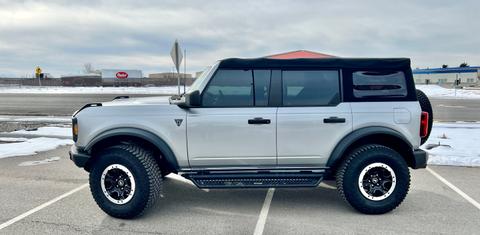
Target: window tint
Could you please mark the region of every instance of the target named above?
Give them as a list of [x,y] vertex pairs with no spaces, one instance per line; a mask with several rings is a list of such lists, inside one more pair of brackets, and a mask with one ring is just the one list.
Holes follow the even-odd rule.
[[267,106],[268,102],[270,86],[271,71],[269,70],[254,70],[254,76],[255,98],[255,106]]
[[352,77],[353,79],[353,93],[356,98],[377,97],[407,97],[407,92],[406,81],[404,73],[401,71],[358,71],[353,73]]
[[211,107],[238,107],[253,106],[253,93],[252,89],[253,79],[251,70],[218,70],[203,93],[202,102],[202,106]]
[[339,80],[339,75],[338,71],[283,71],[282,75],[283,81],[283,106],[316,106],[335,105],[340,103]]

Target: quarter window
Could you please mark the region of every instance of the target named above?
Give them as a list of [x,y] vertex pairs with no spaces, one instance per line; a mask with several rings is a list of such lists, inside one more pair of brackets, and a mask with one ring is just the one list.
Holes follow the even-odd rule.
[[283,71],[282,75],[283,83],[283,106],[326,106],[340,104],[339,77],[339,72],[331,70],[333,71]]
[[353,93],[356,98],[381,97],[407,97],[407,92],[406,81],[404,73],[401,71],[358,71],[353,73]]

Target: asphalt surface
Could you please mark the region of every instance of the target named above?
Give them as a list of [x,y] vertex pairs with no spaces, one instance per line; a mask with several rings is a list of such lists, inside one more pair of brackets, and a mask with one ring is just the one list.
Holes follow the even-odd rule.
[[[110,217],[101,211],[95,203],[88,188],[84,186],[88,181],[88,174],[71,163],[67,156],[68,145],[58,149],[29,156],[0,159],[0,225],[73,189],[83,186],[80,190],[33,213],[0,230],[0,234],[253,234],[261,214],[267,189],[233,190],[201,190],[186,182],[168,176],[164,181],[163,198],[142,217],[132,220],[121,220]],[[411,170],[412,177],[411,188],[405,201],[395,211],[382,215],[364,215],[357,212],[341,199],[335,189],[326,184],[316,188],[294,189],[276,189],[265,219],[263,234],[450,234],[478,234],[480,227],[480,210],[432,175],[428,170]],[[430,168],[459,188],[475,200],[480,201],[480,168],[449,167],[431,166]],[[41,165],[19,166],[29,161],[40,161],[52,157],[60,157],[60,160]]]
[[[0,115],[52,115],[61,116],[70,115],[76,110],[88,103],[110,101],[119,94],[110,94],[0,94]],[[431,99],[434,111],[434,117],[436,121],[480,121],[480,100],[458,99],[445,99]],[[132,97],[151,96],[153,95],[130,95]]]

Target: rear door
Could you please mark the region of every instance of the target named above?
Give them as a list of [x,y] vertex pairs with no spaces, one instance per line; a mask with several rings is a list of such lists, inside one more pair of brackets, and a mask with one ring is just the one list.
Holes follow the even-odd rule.
[[350,104],[342,102],[340,71],[336,70],[283,70],[281,75],[282,79],[282,103],[277,112],[277,144],[278,166],[324,166],[337,143],[352,130],[352,117]]
[[197,108],[190,108],[187,112],[187,129],[189,162],[192,167],[200,166],[205,167],[220,167],[276,166],[276,107],[268,107],[268,100],[270,88],[271,70],[242,70],[220,69],[215,74],[202,93],[202,106]]

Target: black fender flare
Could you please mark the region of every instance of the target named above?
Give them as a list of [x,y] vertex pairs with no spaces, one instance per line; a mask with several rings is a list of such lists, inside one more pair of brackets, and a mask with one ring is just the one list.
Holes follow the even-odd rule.
[[381,134],[385,135],[389,135],[394,137],[400,140],[411,148],[413,154],[413,147],[409,141],[399,132],[395,130],[386,127],[378,126],[371,127],[366,127],[358,129],[352,132],[343,138],[336,146],[332,152],[327,162],[326,167],[332,167],[339,163],[344,155],[346,151],[352,144],[361,139],[369,136]]
[[158,148],[161,152],[166,161],[173,169],[178,170],[179,168],[178,162],[173,152],[170,147],[163,139],[156,135],[148,131],[142,129],[130,127],[124,127],[122,128],[117,128],[108,130],[101,133],[94,138],[85,146],[84,150],[89,153],[91,153],[92,148],[98,143],[109,138],[119,136],[130,136],[140,138],[144,140],[149,142]]

